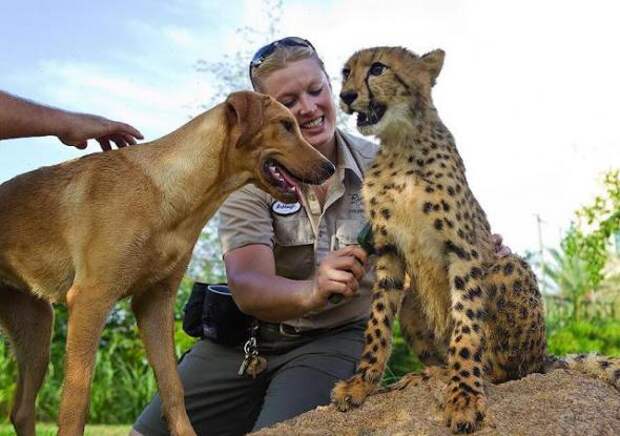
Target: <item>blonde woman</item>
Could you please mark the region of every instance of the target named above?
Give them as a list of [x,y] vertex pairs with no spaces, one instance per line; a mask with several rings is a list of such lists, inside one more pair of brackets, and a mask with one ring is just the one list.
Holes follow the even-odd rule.
[[[180,363],[179,370],[185,389],[186,408],[196,432],[201,435],[239,435],[277,423],[329,402],[330,392],[335,382],[353,375],[364,342],[363,333],[370,306],[370,288],[372,281],[366,273],[367,255],[356,243],[356,236],[365,224],[360,192],[364,171],[376,152],[375,144],[339,131],[336,127],[336,110],[331,93],[331,86],[322,62],[312,44],[304,39],[289,36],[258,49],[249,66],[250,78],[256,91],[270,95],[290,109],[296,118],[306,140],[334,163],[337,169],[333,177],[321,186],[299,186],[297,204],[284,205],[251,185],[233,194],[222,207],[219,234],[223,249],[228,281],[234,299],[242,311],[260,320],[257,335],[258,353],[267,365],[254,378],[240,370],[245,355],[241,346],[229,347],[216,344],[206,339],[199,341]],[[168,435],[160,411],[161,404],[158,395],[137,420],[132,435]],[[333,303],[332,294],[341,294],[341,301]]]

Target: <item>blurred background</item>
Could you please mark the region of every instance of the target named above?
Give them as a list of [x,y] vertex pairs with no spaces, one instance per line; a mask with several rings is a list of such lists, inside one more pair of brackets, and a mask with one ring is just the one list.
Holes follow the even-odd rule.
[[[441,0],[371,1],[367,0],[255,0],[221,2],[192,0],[87,2],[66,0],[8,0],[0,3],[0,90],[64,109],[93,113],[135,125],[149,142],[167,133],[223,99],[231,91],[250,88],[246,67],[254,51],[270,41],[290,34],[310,39],[324,60],[337,96],[341,66],[354,51],[368,46],[402,45],[420,54],[441,47],[448,55],[434,91],[435,107],[454,136],[467,168],[469,184],[487,213],[494,231],[503,235],[505,244],[528,259],[535,269],[546,297],[550,350],[557,354],[592,351],[620,356],[620,134],[616,126],[620,96],[618,3],[599,0],[510,2]],[[91,402],[90,423],[121,425],[91,428],[92,434],[123,434],[154,392],[155,384],[125,302],[112,313],[101,343]],[[94,141],[85,152],[64,146],[54,137],[0,141],[0,183],[20,173],[100,150]],[[216,217],[204,230],[178,298],[178,319],[193,280],[224,281],[220,249],[215,232]],[[58,306],[50,369],[37,403],[41,422],[55,421],[62,373],[66,312]],[[15,366],[0,335],[0,423],[7,418],[15,379]],[[385,381],[392,381],[418,365],[405,348],[396,326],[396,347]],[[192,340],[177,329],[178,354],[190,347]],[[355,132],[354,124],[341,114],[340,126]],[[12,434],[10,427],[0,425],[0,434]]]

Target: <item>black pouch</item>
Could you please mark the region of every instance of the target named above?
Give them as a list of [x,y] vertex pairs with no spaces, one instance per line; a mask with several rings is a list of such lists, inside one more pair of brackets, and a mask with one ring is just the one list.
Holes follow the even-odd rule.
[[233,346],[239,345],[248,339],[249,331],[253,318],[243,313],[235,303],[226,284],[210,284],[195,282],[188,300],[184,308],[183,329],[191,337],[205,338],[222,345]]

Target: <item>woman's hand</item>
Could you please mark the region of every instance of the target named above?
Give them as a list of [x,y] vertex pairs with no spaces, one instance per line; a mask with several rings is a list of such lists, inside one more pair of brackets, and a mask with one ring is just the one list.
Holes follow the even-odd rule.
[[314,275],[306,304],[309,310],[313,310],[321,308],[325,306],[332,295],[341,295],[346,298],[350,298],[356,294],[359,287],[359,282],[363,277],[366,271],[367,255],[365,251],[356,245],[351,245],[332,252],[324,257]]

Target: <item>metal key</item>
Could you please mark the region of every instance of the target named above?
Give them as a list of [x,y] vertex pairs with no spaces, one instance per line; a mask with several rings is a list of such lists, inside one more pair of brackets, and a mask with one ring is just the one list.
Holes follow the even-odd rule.
[[263,357],[256,354],[252,356],[246,368],[246,373],[254,378],[262,372],[267,368],[267,360]]
[[238,374],[240,376],[244,375],[250,363],[251,357],[252,356],[246,355],[239,369]]
[[263,356],[259,356],[257,344],[256,335],[258,328],[258,324],[256,321],[250,329],[250,338],[245,343],[243,347],[244,355],[244,359],[239,369],[238,374],[240,376],[246,374],[254,378],[267,368],[267,361]]

